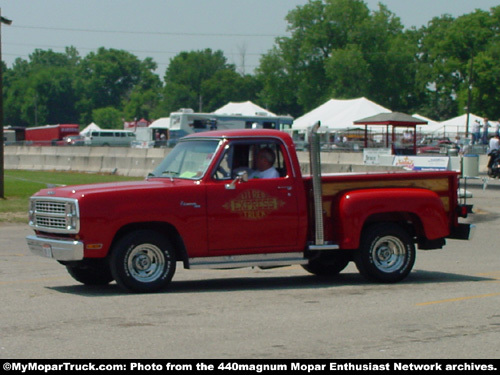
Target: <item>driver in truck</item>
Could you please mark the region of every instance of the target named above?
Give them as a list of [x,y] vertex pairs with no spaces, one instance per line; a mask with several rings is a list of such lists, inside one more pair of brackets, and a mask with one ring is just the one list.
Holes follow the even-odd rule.
[[278,178],[279,174],[274,165],[276,158],[274,151],[268,147],[263,147],[258,153],[256,159],[256,165],[257,169],[250,174],[249,178],[263,178],[261,179],[270,178]]

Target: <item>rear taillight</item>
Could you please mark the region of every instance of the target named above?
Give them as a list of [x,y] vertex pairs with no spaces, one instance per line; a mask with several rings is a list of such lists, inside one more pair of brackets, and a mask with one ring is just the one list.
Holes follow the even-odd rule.
[[464,218],[466,218],[470,212],[471,214],[473,205],[460,205],[457,207],[458,211],[458,216]]

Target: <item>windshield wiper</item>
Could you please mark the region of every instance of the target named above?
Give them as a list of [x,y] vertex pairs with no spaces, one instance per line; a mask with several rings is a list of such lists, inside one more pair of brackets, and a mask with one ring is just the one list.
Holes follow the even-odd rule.
[[169,176],[171,181],[173,182],[173,177],[179,174],[180,173],[176,171],[172,171],[166,170],[161,173],[162,176],[167,175]]
[[163,170],[162,175],[170,174],[168,175],[177,175],[180,173],[175,171],[170,171],[166,170],[168,171],[164,171]]

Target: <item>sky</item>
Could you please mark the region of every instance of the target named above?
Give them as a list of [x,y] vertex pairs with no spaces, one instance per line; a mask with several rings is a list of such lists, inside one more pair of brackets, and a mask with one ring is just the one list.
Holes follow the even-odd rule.
[[[64,52],[66,46],[75,46],[82,57],[101,47],[127,50],[142,60],[150,56],[158,65],[157,73],[163,77],[170,60],[182,51],[202,50],[208,48],[222,50],[229,63],[235,64],[239,72],[251,74],[259,64],[260,56],[268,52],[274,45],[276,37],[288,35],[285,17],[289,11],[307,3],[309,0],[0,0],[1,15],[13,21],[12,25],[1,25],[2,58],[10,68],[16,58],[29,59],[29,55],[36,49]],[[492,7],[500,5],[499,0],[364,0],[371,10],[377,10],[379,2],[387,5],[388,9],[400,18],[405,28],[425,26],[433,17],[449,14],[455,17],[472,12],[476,9],[488,10]]]

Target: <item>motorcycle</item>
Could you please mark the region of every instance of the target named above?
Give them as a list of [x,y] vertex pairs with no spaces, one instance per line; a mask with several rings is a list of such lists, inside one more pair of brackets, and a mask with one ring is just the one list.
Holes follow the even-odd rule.
[[500,178],[500,150],[497,149],[492,151],[487,155],[491,157],[490,158],[488,165],[488,176],[492,178]]

